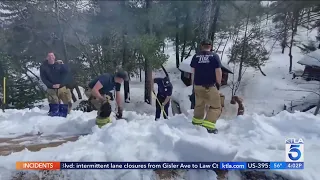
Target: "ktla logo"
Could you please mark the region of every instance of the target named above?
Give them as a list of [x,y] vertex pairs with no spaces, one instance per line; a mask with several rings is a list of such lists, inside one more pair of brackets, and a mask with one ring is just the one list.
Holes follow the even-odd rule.
[[285,159],[286,162],[304,162],[304,143],[302,139],[301,138],[295,139],[297,138],[289,138],[287,139],[286,140],[286,144],[285,153],[286,158]]

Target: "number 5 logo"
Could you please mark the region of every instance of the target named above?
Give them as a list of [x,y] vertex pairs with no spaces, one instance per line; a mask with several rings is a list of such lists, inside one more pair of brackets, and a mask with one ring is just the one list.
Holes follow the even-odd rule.
[[[301,152],[298,148],[301,146],[299,145],[291,145],[290,148],[290,150],[288,154],[289,158],[294,161],[299,160],[301,156]],[[297,153],[297,156],[295,157],[291,154],[296,153]]]

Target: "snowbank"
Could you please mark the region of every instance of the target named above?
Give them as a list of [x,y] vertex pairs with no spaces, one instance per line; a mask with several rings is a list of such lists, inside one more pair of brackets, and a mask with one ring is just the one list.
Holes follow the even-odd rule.
[[[305,139],[305,169],[298,171],[276,171],[277,173],[292,179],[307,180],[315,180],[318,175],[316,167],[320,165],[320,158],[318,154],[320,150],[319,142],[320,132],[320,119],[308,113],[291,113],[283,112],[273,117],[260,116],[255,114],[251,116],[245,115],[232,120],[219,120],[217,125],[221,132],[216,135],[208,134],[204,128],[191,125],[191,118],[184,115],[174,116],[168,120],[154,121],[152,116],[138,114],[134,112],[124,112],[124,116],[128,117],[130,121],[118,120],[100,129],[95,126],[93,127],[87,119],[91,118],[94,114],[76,112],[66,119],[54,118],[44,116],[45,111],[36,109],[29,111],[8,110],[5,114],[0,114],[1,118],[0,125],[2,134],[30,130],[32,126],[41,127],[43,131],[49,133],[54,131],[61,132],[61,125],[64,124],[65,128],[71,132],[77,129],[92,129],[92,134],[81,137],[77,142],[69,142],[58,147],[44,149],[38,152],[30,152],[26,150],[9,155],[0,157],[0,171],[3,179],[9,179],[15,169],[15,161],[90,161],[284,161],[285,138],[292,137]],[[80,171],[66,171],[60,172],[71,179],[85,180],[102,179],[119,179],[123,180],[142,179],[152,179],[153,171],[123,170],[108,170],[104,171],[88,170]],[[190,171],[186,174],[189,178],[207,180],[215,178],[214,172]]]
[[66,119],[62,117],[47,117],[47,110],[41,110],[38,108],[22,110],[7,109],[5,113],[0,112],[0,129],[1,127],[0,137],[6,137],[4,138],[12,137],[16,137],[20,135],[30,134],[34,134],[43,133],[43,135],[59,134],[60,135],[78,135],[90,133],[92,128],[95,124],[96,111],[89,113],[84,113],[80,111],[72,111],[68,118]]

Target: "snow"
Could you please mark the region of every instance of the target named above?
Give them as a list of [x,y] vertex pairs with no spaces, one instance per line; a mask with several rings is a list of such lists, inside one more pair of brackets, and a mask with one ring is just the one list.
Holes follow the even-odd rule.
[[[237,94],[244,99],[245,115],[236,117],[237,105],[230,104],[231,90],[229,86],[222,86],[220,90],[226,97],[224,110],[217,124],[220,133],[216,135],[208,134],[204,128],[193,126],[190,121],[193,113],[190,109],[191,104],[188,97],[192,90],[191,86],[186,87],[180,79],[180,70],[190,72],[190,64],[192,56],[183,61],[178,70],[175,63],[175,54],[172,42],[168,45],[165,53],[169,55],[169,60],[165,65],[173,85],[173,91],[172,100],[179,102],[182,114],[173,116],[170,107],[169,120],[154,121],[155,107],[155,97],[151,106],[143,102],[144,91],[142,82],[137,78],[133,78],[130,82],[131,103],[124,105],[124,115],[129,121],[112,119],[113,123],[98,129],[94,122],[96,111],[85,113],[78,111],[74,111],[66,118],[46,116],[48,106],[46,101],[37,104],[45,106],[41,108],[19,110],[9,109],[4,113],[0,111],[0,138],[10,138],[31,134],[35,135],[40,133],[44,136],[56,135],[67,136],[82,135],[77,141],[63,144],[57,147],[43,149],[37,152],[32,152],[25,150],[5,156],[0,156],[0,180],[12,179],[16,161],[160,161],[285,161],[285,139],[291,137],[305,139],[305,169],[298,171],[269,171],[291,179],[304,180],[317,180],[317,166],[319,166],[320,138],[320,116],[312,116],[315,107],[307,113],[282,111],[283,105],[290,101],[308,97],[304,99],[319,99],[315,96],[311,97],[310,92],[302,91],[318,91],[319,82],[306,83],[301,79],[292,79],[292,75],[288,73],[289,60],[287,49],[283,55],[279,48],[275,47],[266,65],[261,68],[267,76],[263,76],[259,71],[247,68]],[[156,179],[153,171],[106,170],[104,171],[82,170],[80,171],[64,171],[59,173],[70,179],[117,179],[121,180],[132,179]],[[216,179],[216,174],[212,171],[191,171],[179,173],[180,179],[195,179],[212,180]],[[297,61],[304,57],[295,46],[293,52],[293,69],[304,69]],[[297,38],[300,42],[308,40],[313,32],[303,32],[300,28]],[[228,173],[229,179],[236,180],[241,179],[238,171],[232,171]],[[237,78],[237,72],[233,75],[229,74],[229,85]],[[21,144],[27,144],[32,143],[28,137],[25,142],[20,141],[24,138],[20,138],[16,141]],[[228,59],[226,51],[222,57],[222,62],[225,66]],[[157,71],[154,77],[164,77],[164,73]],[[81,89],[83,99],[87,99],[82,88]],[[57,141],[57,139],[48,140],[46,139],[42,142]],[[73,103],[73,107],[77,107],[78,101]],[[226,50],[232,45],[228,42]],[[0,143],[0,146],[6,146],[6,143]]]
[[[219,120],[217,125],[220,130],[218,135],[208,134],[204,128],[191,125],[191,118],[184,115],[179,115],[172,117],[168,120],[154,121],[152,117],[129,111],[124,111],[124,116],[129,118],[128,122],[123,120],[113,120],[113,123],[100,129],[90,123],[90,119],[94,118],[94,113],[73,112],[67,119],[46,116],[46,111],[37,109],[29,111],[23,110],[8,111],[1,115],[0,127],[4,127],[1,135],[10,135],[13,131],[28,132],[35,128],[46,134],[63,132],[77,134],[91,128],[92,134],[80,137],[78,141],[66,143],[54,148],[47,148],[37,152],[31,152],[27,150],[0,157],[0,166],[2,177],[8,179],[14,169],[16,161],[144,161],[283,161],[285,157],[284,149],[285,145],[284,140],[289,137],[303,138],[305,142],[305,161],[307,165],[303,171],[276,171],[284,177],[308,180],[316,179],[317,175],[316,166],[319,165],[320,158],[317,154],[320,150],[319,139],[320,118],[310,114],[304,113],[294,113],[282,112],[276,116],[270,117],[255,114],[240,116],[232,120]],[[142,175],[151,180],[153,172],[149,171],[110,170],[106,171],[84,170],[80,171],[63,171],[72,179],[119,179],[123,180],[140,179]],[[190,171],[184,175],[196,178],[213,179],[214,172],[206,172]],[[9,117],[14,123],[10,124],[2,117]],[[88,128],[80,129],[83,124],[88,124]],[[44,127],[45,122],[49,127]]]
[[95,125],[95,118],[96,112],[86,113],[85,114],[80,111],[72,111],[67,120],[63,117],[59,117],[51,118],[47,116],[47,110],[40,110],[38,107],[33,109],[19,110],[9,109],[4,113],[0,111],[0,128],[4,130],[0,132],[0,138],[16,137],[21,135],[30,134],[44,133],[43,135],[51,134],[70,135],[77,135],[86,134],[91,132],[91,128]]
[[320,67],[320,49],[317,50],[312,52],[311,52],[305,55],[302,59],[298,61],[298,63],[303,65],[312,66]]

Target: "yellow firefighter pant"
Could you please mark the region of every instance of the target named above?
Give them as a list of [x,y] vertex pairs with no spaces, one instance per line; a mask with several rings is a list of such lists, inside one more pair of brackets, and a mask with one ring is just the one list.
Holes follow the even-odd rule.
[[[195,98],[195,104],[194,111],[193,124],[203,125],[202,126],[208,129],[215,129],[215,124],[219,117],[220,117],[222,110],[222,104],[221,99],[225,99],[221,97],[220,96],[219,92],[216,87],[212,87],[206,88],[202,86],[194,86]],[[206,117],[204,117],[206,108],[207,105],[209,107],[206,113]]]

